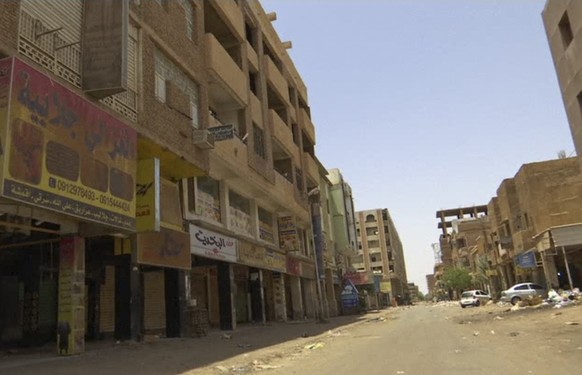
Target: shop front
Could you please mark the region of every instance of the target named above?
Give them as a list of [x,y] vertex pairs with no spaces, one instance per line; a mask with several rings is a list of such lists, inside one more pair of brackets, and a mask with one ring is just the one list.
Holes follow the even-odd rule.
[[[276,320],[273,278],[274,273],[281,274],[286,271],[286,260],[285,256],[282,252],[266,248],[240,239],[239,243],[238,260],[239,266],[246,269],[247,279],[240,282],[244,284],[242,287],[237,284],[237,295],[239,289],[245,291],[245,295],[237,298],[240,302],[240,307],[237,303],[237,316],[243,314],[239,314],[239,307],[248,312],[248,319],[245,321],[263,322]],[[237,321],[242,321],[243,316],[241,316]]]
[[38,345],[55,340],[60,355],[83,352],[85,336],[95,332],[98,295],[95,291],[95,283],[86,281],[87,270],[91,270],[91,280],[97,280],[97,259],[86,251],[92,251],[89,238],[96,234],[121,233],[128,235],[135,231],[136,134],[135,130],[44,74],[15,57],[0,61],[0,285],[0,345]]
[[236,306],[236,281],[244,277],[244,271],[234,266],[237,261],[237,240],[233,238],[190,223],[189,227],[190,241],[190,249],[192,256],[192,268],[189,288],[190,290],[189,303],[191,307],[207,310],[210,325],[219,327],[224,330],[231,330],[236,328],[237,317]]

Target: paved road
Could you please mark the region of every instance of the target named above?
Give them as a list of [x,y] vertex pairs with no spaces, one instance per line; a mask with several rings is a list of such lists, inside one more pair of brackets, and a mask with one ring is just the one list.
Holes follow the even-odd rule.
[[[551,337],[542,337],[528,331],[528,317],[496,325],[495,315],[487,315],[486,309],[481,312],[481,321],[467,323],[473,311],[452,306],[448,307],[415,306],[399,313],[392,319],[381,322],[372,322],[358,325],[339,339],[330,341],[319,351],[288,363],[269,373],[273,375],[304,374],[355,374],[378,375],[403,374],[433,375],[448,374],[582,374],[581,348],[575,343],[569,342],[573,355],[562,350],[550,353],[543,344]],[[494,327],[500,328],[496,333]]]

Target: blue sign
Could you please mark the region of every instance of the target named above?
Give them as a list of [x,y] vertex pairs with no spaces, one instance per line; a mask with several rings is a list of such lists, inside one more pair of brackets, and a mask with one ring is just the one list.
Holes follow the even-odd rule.
[[526,268],[536,268],[537,266],[534,251],[530,251],[525,253],[518,255],[517,259],[517,263],[519,267]]

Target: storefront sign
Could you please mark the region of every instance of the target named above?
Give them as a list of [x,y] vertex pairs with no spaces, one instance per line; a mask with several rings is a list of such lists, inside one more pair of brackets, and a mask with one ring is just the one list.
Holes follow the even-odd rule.
[[159,232],[143,232],[137,234],[137,263],[165,267],[184,269],[191,270],[190,236],[187,233],[161,228]]
[[16,58],[0,60],[0,89],[0,116],[0,195],[5,197],[79,218],[127,230],[135,230],[135,198],[137,139],[136,131],[78,95]]
[[280,248],[286,251],[291,251],[299,249],[298,244],[297,231],[294,219],[290,216],[278,218],[279,236],[279,242]]
[[518,266],[522,268],[535,268],[537,267],[536,263],[535,254],[533,251],[531,251],[518,255],[516,261]]
[[362,272],[350,272],[343,275],[344,279],[346,279],[350,281],[355,285],[361,285],[370,284],[369,277],[368,273]]
[[390,293],[392,292],[391,283],[390,281],[382,281],[380,284],[380,291],[383,293]]
[[286,272],[286,264],[285,255],[282,254],[270,249],[267,249],[261,246],[254,245],[244,241],[240,241],[239,244],[239,256],[238,254],[239,263],[254,267],[266,269],[278,272]]
[[79,237],[69,237],[61,239],[59,253],[60,256],[59,263],[58,312],[57,333],[57,347],[59,355],[68,355],[82,353],[84,349],[85,321],[85,254],[84,239]]
[[232,238],[194,225],[190,225],[190,231],[191,253],[209,258],[236,263],[237,259],[236,240]]
[[160,163],[158,158],[139,160],[137,165],[136,198],[136,228],[138,232],[153,231],[160,231]]
[[315,272],[315,268],[314,264],[307,263],[302,261],[301,266],[301,277],[311,279],[315,279],[316,277]]
[[287,256],[286,261],[286,265],[287,273],[291,275],[297,276],[301,276],[301,261],[297,259]]

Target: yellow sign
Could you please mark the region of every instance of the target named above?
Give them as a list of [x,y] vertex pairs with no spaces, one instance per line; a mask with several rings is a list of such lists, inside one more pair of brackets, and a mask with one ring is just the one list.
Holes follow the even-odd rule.
[[[135,130],[80,96],[15,58],[0,61],[0,107],[4,107],[0,112],[0,135],[2,162],[0,176],[0,194],[8,198],[76,217],[127,230],[135,230],[135,188],[137,144],[137,134]],[[5,95],[8,86],[10,95]]]
[[158,158],[155,158],[138,161],[136,188],[136,229],[138,232],[151,231],[160,231],[160,163]]
[[283,254],[270,249],[267,249],[263,247],[254,245],[244,241],[239,241],[238,259],[240,263],[250,266],[267,269],[279,272],[286,272],[286,256]]
[[392,292],[391,283],[390,281],[382,281],[380,284],[380,291],[384,293],[388,293]]

